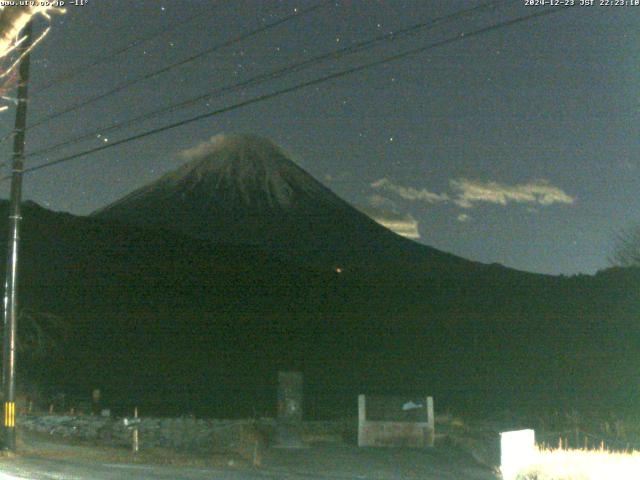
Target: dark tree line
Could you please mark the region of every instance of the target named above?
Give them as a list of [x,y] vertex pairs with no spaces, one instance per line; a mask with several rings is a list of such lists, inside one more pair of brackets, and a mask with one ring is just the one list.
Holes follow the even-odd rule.
[[610,259],[610,263],[615,266],[624,267],[640,267],[640,225],[630,229],[624,230],[617,236],[613,254]]

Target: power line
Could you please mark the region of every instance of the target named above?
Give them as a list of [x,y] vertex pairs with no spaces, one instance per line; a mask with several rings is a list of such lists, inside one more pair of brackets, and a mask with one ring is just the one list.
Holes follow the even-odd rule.
[[[81,108],[125,89],[135,84],[162,74],[175,68],[191,62],[208,54],[228,46],[265,31],[276,27],[299,16],[307,14],[329,3],[332,0],[327,0],[309,8],[301,10],[289,16],[266,25],[248,33],[231,39],[223,43],[201,52],[177,63],[172,64],[143,76],[115,87],[109,91],[63,110],[52,114],[37,121],[33,124],[27,127],[27,130],[36,127],[53,119]],[[14,132],[10,132],[0,139],[0,145],[12,136]]]
[[318,64],[325,60],[338,58],[368,49],[383,41],[394,40],[426,28],[429,29],[472,13],[495,7],[510,0],[492,0],[492,1],[470,8],[462,10],[424,22],[420,23],[389,33],[377,36],[371,39],[349,46],[334,50],[294,64],[258,75],[244,81],[218,88],[201,95],[142,114],[121,122],[117,122],[108,126],[82,134],[72,138],[30,153],[28,157],[40,156],[70,145],[78,143],[131,125],[137,122],[146,120],[191,106],[203,100],[209,100],[220,96],[224,94],[238,91],[246,87],[259,85],[264,82],[282,77]]
[[[529,20],[559,12],[572,7],[564,6],[545,10],[525,16],[491,25],[483,28],[466,33],[462,33],[434,43],[361,65],[298,84],[290,87],[266,94],[181,121],[150,130],[112,143],[60,158],[25,170],[25,172],[31,172],[46,168],[94,153],[98,152],[149,136],[215,116],[308,87],[329,81],[367,69],[403,59],[417,54],[467,38],[483,34]],[[0,181],[4,180],[8,177],[3,177]]]
[[[446,39],[381,59],[334,73],[266,94],[181,121],[170,124],[119,140],[112,143],[67,156],[36,166],[25,169],[24,173],[33,172],[47,168],[127,143],[215,116],[302,89],[311,86],[316,85],[381,65],[396,61],[468,38],[481,35],[533,19],[564,11],[572,6],[562,6],[544,10],[521,17],[495,24],[465,33],[461,33]],[[11,177],[5,176],[0,181],[3,181]]]
[[[166,27],[161,28],[150,34],[133,40],[126,45],[103,55],[98,55],[88,62],[81,66],[57,77],[33,92],[34,94],[38,94],[72,79],[94,67],[107,62],[115,57],[124,53],[140,45],[165,35],[188,23],[200,18],[207,18],[213,15],[219,6],[219,5],[211,9],[202,9],[197,13],[177,22],[171,24]],[[205,11],[209,11],[208,15]]]
[[[197,14],[190,16],[183,20],[172,24],[147,36],[136,39],[125,46],[104,55],[99,55],[87,63],[65,74],[59,76],[39,89],[33,91],[32,96],[47,90],[52,87],[63,83],[70,80],[96,66],[106,62],[119,55],[137,46],[164,35],[169,32],[194,20],[203,17],[204,9]],[[14,132],[10,132],[0,138],[0,145],[12,136]],[[206,18],[214,14],[217,7],[209,14],[202,18]]]
[[291,20],[310,13],[332,2],[332,0],[324,0],[319,3],[306,9],[302,9],[297,12],[246,33],[240,35],[182,60],[123,83],[104,93],[91,98],[60,111],[40,119],[28,127],[28,129],[34,128],[61,116],[84,107],[97,101],[101,100],[126,89],[136,84],[150,79],[163,74],[176,68],[187,64],[221,49],[242,41],[259,34],[277,27]]

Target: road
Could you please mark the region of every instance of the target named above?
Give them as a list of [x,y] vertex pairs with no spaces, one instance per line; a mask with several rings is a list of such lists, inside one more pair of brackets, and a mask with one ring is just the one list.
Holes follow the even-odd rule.
[[496,480],[496,476],[487,468],[481,467],[460,452],[437,448],[426,451],[393,449],[359,449],[348,446],[324,446],[297,450],[271,450],[265,458],[265,466],[259,469],[209,468],[179,467],[160,465],[106,462],[93,459],[71,458],[51,458],[29,455],[0,459],[0,480],[30,479],[35,480],[119,480],[125,479],[138,480],[261,480],[268,479],[303,480]]
[[278,478],[295,480],[302,479],[309,480],[309,477],[275,475],[256,471],[224,470],[146,465],[103,463],[87,461],[33,458],[20,458],[0,461],[0,480],[16,480],[20,479],[41,480],[119,480],[125,479],[142,480],[209,480],[215,479],[226,480],[260,480]]

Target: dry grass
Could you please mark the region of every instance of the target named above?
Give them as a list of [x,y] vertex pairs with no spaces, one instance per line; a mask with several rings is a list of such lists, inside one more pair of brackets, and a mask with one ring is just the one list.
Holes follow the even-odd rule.
[[640,452],[619,453],[602,450],[541,449],[537,453],[534,464],[520,471],[518,475],[512,478],[505,477],[505,480],[636,480],[640,477]]
[[179,467],[208,468],[214,467],[221,468],[231,467],[244,468],[252,468],[251,463],[240,455],[234,453],[224,454],[192,454],[179,452],[169,449],[157,447],[148,447],[136,454],[125,448],[112,447],[101,445],[96,445],[68,438],[58,438],[54,436],[40,433],[18,431],[17,448],[19,456],[31,456],[54,459],[80,459],[88,461],[115,463],[130,463],[163,465]]

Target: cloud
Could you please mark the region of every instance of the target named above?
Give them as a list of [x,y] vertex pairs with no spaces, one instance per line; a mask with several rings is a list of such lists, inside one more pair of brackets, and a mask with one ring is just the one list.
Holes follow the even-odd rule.
[[375,189],[381,189],[395,193],[405,200],[414,201],[424,201],[428,203],[448,202],[449,198],[448,194],[438,194],[424,189],[420,190],[410,187],[402,186],[394,183],[387,178],[384,178],[372,183],[371,187]]
[[218,134],[213,136],[208,140],[200,143],[194,147],[185,149],[178,152],[178,157],[179,157],[185,160],[193,160],[201,158],[215,151],[226,138],[225,134]]
[[567,204],[573,204],[575,199],[559,188],[552,185],[547,180],[537,180],[523,184],[507,185],[496,182],[486,182],[464,179],[450,180],[451,188],[456,191],[454,203],[462,208],[472,208],[474,204],[480,202],[506,205],[510,202],[535,204],[545,206],[558,203]]
[[[536,212],[539,207],[557,204],[573,204],[576,199],[559,188],[552,185],[546,180],[536,180],[520,184],[509,185],[493,181],[470,180],[465,178],[453,179],[449,182],[451,191],[437,194],[426,189],[419,190],[415,188],[396,184],[385,177],[369,185],[374,189],[393,193],[403,199],[410,201],[421,201],[429,204],[442,203],[452,203],[461,208],[470,209],[481,203],[486,203],[505,206],[511,203],[522,204],[527,204],[527,211]],[[397,212],[397,208],[392,200],[380,195],[376,194],[369,197],[369,202],[373,207],[390,209]],[[470,221],[471,217],[465,213],[460,213],[456,218],[458,222],[464,223]],[[384,224],[395,231],[399,226],[394,227]]]
[[397,210],[397,206],[395,202],[388,198],[378,194],[373,194],[368,197],[368,201],[369,205],[375,208],[384,209],[395,211]]
[[418,221],[413,218],[410,214],[405,214],[407,215],[398,218],[380,217],[373,217],[371,218],[381,225],[397,234],[409,239],[416,240],[421,238],[418,227],[419,226]]
[[381,225],[397,234],[413,240],[421,239],[418,227],[420,223],[410,214],[402,214],[394,210],[388,208],[392,208],[393,202],[390,200],[378,195],[369,196],[369,206],[356,206],[360,211]]

